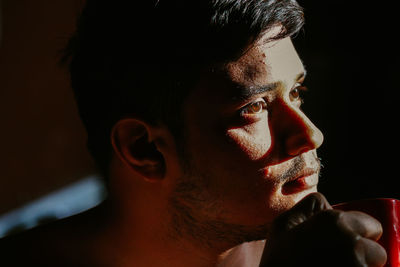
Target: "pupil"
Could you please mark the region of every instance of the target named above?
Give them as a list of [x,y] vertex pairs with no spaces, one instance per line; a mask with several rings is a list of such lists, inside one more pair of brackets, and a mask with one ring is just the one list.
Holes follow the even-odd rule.
[[260,111],[260,107],[261,107],[260,103],[254,103],[253,106],[252,110],[253,108],[253,112],[259,112]]
[[299,97],[299,93],[298,89],[294,89],[292,92],[292,97],[297,98]]

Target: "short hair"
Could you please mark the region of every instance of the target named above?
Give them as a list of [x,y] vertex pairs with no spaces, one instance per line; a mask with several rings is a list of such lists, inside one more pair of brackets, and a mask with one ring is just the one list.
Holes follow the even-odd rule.
[[124,0],[88,0],[77,23],[77,28],[67,47],[65,57],[69,63],[71,82],[81,119],[87,131],[89,150],[103,175],[107,175],[112,152],[110,136],[113,125],[124,116],[135,116],[152,123],[164,123],[175,136],[179,136],[182,128],[182,104],[193,86],[200,78],[201,71],[237,58],[243,53],[245,48],[259,38],[263,32],[276,25],[283,26],[281,31],[272,39],[278,39],[293,35],[302,28],[304,21],[302,9],[295,0],[140,0],[136,1]]

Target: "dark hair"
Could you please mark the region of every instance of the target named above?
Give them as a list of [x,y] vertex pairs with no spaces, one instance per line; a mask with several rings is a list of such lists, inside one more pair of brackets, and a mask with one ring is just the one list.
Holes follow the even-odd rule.
[[103,174],[107,174],[111,154],[110,133],[113,126],[121,117],[133,115],[151,123],[164,122],[177,137],[182,129],[181,110],[182,104],[201,71],[211,67],[239,57],[247,46],[252,43],[266,30],[275,25],[282,25],[282,31],[273,38],[278,39],[295,34],[303,25],[303,12],[295,0],[135,0],[88,0],[79,19],[76,32],[69,42],[65,57],[70,63],[71,84],[74,91],[81,118],[86,128],[88,136],[88,147]]

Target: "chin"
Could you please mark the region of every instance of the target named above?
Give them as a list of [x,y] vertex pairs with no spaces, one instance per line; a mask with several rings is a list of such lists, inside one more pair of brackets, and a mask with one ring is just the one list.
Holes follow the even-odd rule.
[[305,197],[311,193],[318,192],[317,187],[316,185],[312,187],[305,190],[299,192],[289,196],[292,198],[293,198],[294,204],[298,203],[300,201]]
[[311,193],[317,192],[317,185],[313,185],[303,189],[302,190],[292,191],[289,193],[281,188],[277,190],[276,194],[273,199],[270,200],[270,206],[275,216],[275,217],[289,210],[300,201],[305,197]]

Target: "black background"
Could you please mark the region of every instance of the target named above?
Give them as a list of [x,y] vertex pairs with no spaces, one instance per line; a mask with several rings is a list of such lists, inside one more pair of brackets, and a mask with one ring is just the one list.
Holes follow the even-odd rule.
[[324,166],[321,174],[319,190],[326,195],[330,202],[334,203],[356,199],[375,197],[385,197],[400,198],[400,189],[398,185],[398,155],[400,148],[398,136],[399,113],[399,59],[398,30],[400,14],[394,6],[383,1],[379,2],[355,1],[298,1],[305,9],[306,24],[304,30],[294,41],[308,72],[305,84],[310,89],[305,98],[304,110],[325,135],[324,143],[318,151]]

